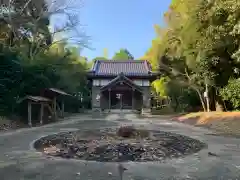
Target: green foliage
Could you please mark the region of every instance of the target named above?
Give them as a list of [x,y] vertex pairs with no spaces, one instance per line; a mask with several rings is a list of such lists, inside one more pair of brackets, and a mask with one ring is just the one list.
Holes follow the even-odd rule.
[[165,98],[168,96],[167,89],[167,85],[170,79],[167,77],[162,77],[158,80],[155,80],[152,84],[152,85],[155,90],[155,91],[160,97]]
[[86,97],[87,98],[89,94],[88,90],[86,77],[85,70],[87,68],[85,63],[78,60],[79,56],[67,49],[63,52],[59,53],[54,53],[50,51],[47,51],[37,55],[33,61],[29,59],[24,58],[21,53],[17,51],[13,51],[5,48],[6,49],[1,49],[1,61],[0,68],[1,80],[0,78],[1,89],[0,108],[2,111],[1,113],[11,113],[18,106],[17,101],[27,95],[39,95],[41,89],[54,87],[62,90],[74,95],[74,94],[81,93],[82,97]]
[[100,57],[96,57],[91,61],[100,60],[107,60],[107,58],[99,56]]
[[162,30],[158,25],[154,25],[155,32],[157,36],[156,38],[152,40],[151,46],[147,51],[143,57],[141,57],[141,59],[146,60],[148,60],[151,64],[152,68],[154,71],[158,70],[159,66],[159,54],[161,54],[161,51],[164,50],[165,47],[162,44],[163,39],[161,37],[162,34],[160,34],[164,32]]
[[133,60],[134,58],[127,49],[121,49],[117,52],[116,52],[112,59],[115,60]]
[[[67,39],[52,42],[55,31],[61,34],[61,32],[69,31],[75,23],[73,23],[72,18],[68,21],[63,23],[65,26],[62,28],[57,28],[50,32],[49,27],[49,14],[53,15],[55,13],[69,13],[62,8],[68,8],[64,1],[60,3],[61,8],[59,6],[56,2],[52,2],[51,7],[51,14],[44,0],[34,1],[25,1],[21,1],[11,2],[11,13],[7,13],[10,9],[7,1],[5,12],[2,7],[0,10],[0,85],[0,115],[4,114],[5,115],[17,113],[19,106],[18,102],[27,95],[39,95],[42,89],[51,87],[58,88],[71,94],[76,97],[65,101],[74,102],[70,108],[77,108],[85,103],[87,104],[89,100],[89,89],[86,74],[89,64],[86,58],[80,56],[80,46],[69,46]],[[74,17],[74,15],[68,14],[68,17]]]
[[8,14],[1,13],[0,20],[0,88],[0,115],[4,114],[5,115],[16,113],[20,106],[17,102],[27,95],[39,95],[42,89],[51,87],[58,88],[75,96],[75,106],[84,105],[80,102],[88,103],[89,99],[89,90],[86,77],[86,71],[88,68],[89,64],[86,58],[79,55],[80,49],[78,46],[67,46],[67,41],[52,42],[51,34],[48,28],[49,22],[47,17],[43,15],[48,11],[45,1],[41,0],[37,2],[30,1],[29,3],[25,4],[27,1],[13,3],[13,11],[10,19]]
[[196,92],[190,88],[183,86],[177,82],[173,81],[169,81],[169,82],[167,85],[167,93],[171,100],[170,105],[175,111],[176,112],[182,111],[186,111],[193,110],[194,107],[198,107],[202,105],[201,104]]
[[[46,16],[45,13],[48,12],[48,6],[44,0],[34,1],[29,1],[23,0],[25,1],[16,1],[12,2],[10,7],[8,1],[2,2],[0,12],[0,35],[1,33],[0,43],[7,43],[11,45],[17,45],[15,44],[21,45],[21,43],[28,43],[30,53],[29,56],[34,52],[39,49],[38,47],[42,47],[43,45],[47,45],[51,44],[51,34],[48,29],[49,21],[49,16]],[[8,18],[10,14],[11,18]],[[35,43],[29,43],[34,42]]]
[[21,75],[22,71],[19,60],[17,57],[17,54],[13,53],[9,51],[5,50],[4,53],[0,50],[0,57],[1,61],[0,66],[0,89],[1,87],[0,96],[0,114],[4,114],[8,113],[12,110],[13,106],[12,102],[16,102],[18,91],[19,82],[21,81]]
[[[121,49],[117,52],[116,52],[112,58],[112,60],[133,60],[134,58],[127,49]],[[94,62],[96,60],[108,60],[108,51],[105,47],[103,51],[103,56],[100,56],[96,57],[91,61]]]
[[93,62],[97,60],[108,60],[108,50],[109,49],[105,48],[103,50],[103,56],[99,56],[95,57],[92,61]]
[[220,95],[222,96],[223,100],[229,101],[232,104],[233,108],[238,109],[239,111],[240,107],[240,79],[230,79],[228,83],[229,84],[225,86],[225,87],[220,90]]
[[[152,45],[143,58],[148,59],[154,68],[154,70],[159,70],[165,76],[169,77],[170,81],[177,82],[176,89],[189,88],[197,94],[202,104],[204,110],[206,110],[206,104],[202,93],[205,91],[205,85],[208,84],[209,91],[213,92],[209,98],[211,102],[209,104],[216,104],[215,100],[219,101],[217,97],[218,91],[222,87],[228,84],[229,78],[232,77],[238,78],[240,70],[239,54],[240,33],[239,29],[240,15],[240,1],[232,0],[218,0],[214,1],[198,0],[188,0],[184,1],[180,0],[173,0],[168,11],[165,14],[166,25],[163,29],[155,25],[156,37],[152,42]],[[165,87],[160,84],[158,90]]]

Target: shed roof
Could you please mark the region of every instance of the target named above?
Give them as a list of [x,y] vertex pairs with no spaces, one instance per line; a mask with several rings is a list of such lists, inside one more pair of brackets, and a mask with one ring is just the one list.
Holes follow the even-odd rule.
[[38,102],[36,103],[41,102],[51,102],[51,100],[45,97],[39,96],[25,96],[25,97],[18,101],[18,103],[20,103],[24,101],[25,100],[30,100],[34,102]]
[[50,88],[45,90],[48,90],[61,95],[71,96],[71,95],[59,89],[53,88]]
[[93,65],[92,69],[92,73],[97,76],[117,76],[118,74],[122,73],[126,76],[149,76],[151,73],[151,66],[147,60],[96,60]]

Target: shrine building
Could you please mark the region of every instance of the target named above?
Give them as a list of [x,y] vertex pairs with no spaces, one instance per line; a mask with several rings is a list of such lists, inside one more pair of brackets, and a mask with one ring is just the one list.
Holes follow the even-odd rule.
[[157,77],[156,73],[153,73],[151,66],[149,62],[145,60],[96,60],[93,65],[88,77],[91,83],[91,101],[93,109],[106,110],[110,111],[114,109],[127,109],[134,110],[151,109],[151,82],[155,80]]

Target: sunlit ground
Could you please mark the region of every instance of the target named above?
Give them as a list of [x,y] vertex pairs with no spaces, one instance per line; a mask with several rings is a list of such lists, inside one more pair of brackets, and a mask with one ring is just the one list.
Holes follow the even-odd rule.
[[205,126],[213,129],[221,133],[229,134],[231,135],[235,135],[239,136],[240,134],[239,127],[240,129],[240,112],[235,111],[233,112],[202,112],[190,113],[182,116],[178,118],[179,121],[188,123],[189,124]]

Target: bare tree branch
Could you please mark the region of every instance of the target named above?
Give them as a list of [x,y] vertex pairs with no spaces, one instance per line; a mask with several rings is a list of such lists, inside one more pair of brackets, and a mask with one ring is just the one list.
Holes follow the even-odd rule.
[[[41,34],[45,32],[39,32],[40,20],[46,18],[50,19],[50,17],[56,17],[60,16],[66,19],[63,25],[57,27],[53,24],[54,31],[47,32],[49,36],[51,36],[54,41],[56,41],[51,44],[55,44],[59,42],[65,41],[69,41],[74,42],[79,44],[83,47],[87,47],[87,43],[90,38],[84,34],[86,33],[80,33],[78,28],[76,27],[80,25],[80,23],[77,10],[74,1],[78,3],[82,1],[72,0],[49,0],[47,4],[47,9],[43,8],[41,2],[37,4],[34,0],[26,0],[25,5],[23,2],[23,8],[16,12],[16,6],[13,14],[10,9],[16,5],[16,0],[6,0],[5,3],[8,2],[8,9],[9,9],[3,18],[7,20],[7,22],[11,27],[9,30],[14,32],[14,40],[16,41],[20,40],[24,36],[29,35],[33,40],[29,39],[30,50],[29,54],[32,59],[38,52],[41,52],[47,49],[53,45],[45,47],[41,50],[39,49],[41,45],[44,41],[44,39],[41,39]],[[56,40],[56,36],[60,34],[65,34],[65,37]],[[25,24],[30,27],[25,27],[23,32],[20,27]],[[39,5],[39,7],[37,7],[38,11],[30,8]],[[34,16],[34,11],[37,11],[37,16]],[[73,38],[73,32],[76,35]],[[29,13],[30,10],[33,14]]]
[[28,7],[29,3],[33,0],[28,0],[22,9],[20,13],[20,16],[22,14],[24,10]]

